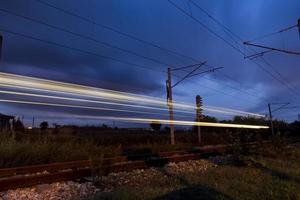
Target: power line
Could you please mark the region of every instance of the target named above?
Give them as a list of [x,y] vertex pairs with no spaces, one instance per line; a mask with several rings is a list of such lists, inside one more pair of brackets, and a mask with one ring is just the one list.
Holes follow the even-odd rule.
[[256,47],[265,49],[275,51],[285,53],[287,54],[298,55],[299,57],[300,53],[300,52],[297,52],[288,50],[280,49],[272,47],[261,45],[248,42],[244,42],[245,45],[248,45]]
[[[217,24],[223,28],[228,32],[234,36],[235,37],[241,40],[242,42],[242,38],[236,34],[232,31],[229,29],[231,28],[229,28],[223,24],[218,20],[211,15],[204,9],[201,7],[196,3],[192,0],[187,0],[190,2],[201,11],[205,14],[212,20]],[[238,41],[237,44],[239,44]]]
[[275,32],[266,34],[261,36],[259,36],[255,38],[248,41],[246,42],[251,42],[263,39],[267,37],[269,37],[280,33],[285,32],[297,27],[299,25],[295,25],[287,27]]
[[135,36],[124,32],[110,26],[105,25],[97,22],[88,18],[77,14],[72,12],[56,6],[45,1],[41,0],[34,0],[46,6],[50,7],[66,14],[82,20],[94,25],[111,31],[121,35],[132,39],[145,44],[169,53],[182,57],[188,58],[197,62],[199,62],[199,61],[189,56],[182,54],[178,52],[164,47],[159,45],[152,42],[150,42]]
[[51,28],[54,29],[70,34],[81,38],[86,39],[93,42],[106,46],[128,53],[141,58],[149,60],[162,65],[171,65],[162,61],[152,58],[142,55],[130,50],[119,47],[103,41],[98,40],[92,37],[87,36],[82,34],[71,31],[64,28],[59,27],[55,25],[50,24],[37,19],[33,19],[33,18],[16,13],[2,8],[0,8],[0,11],[28,20]]
[[[228,45],[241,54],[245,57],[246,57],[246,54],[239,49],[234,46],[224,38],[215,32],[206,25],[203,23],[198,19],[193,16],[192,16],[187,12],[181,8],[171,0],[168,0],[168,2],[184,14],[186,15],[195,21],[203,27],[208,31],[223,41]],[[243,42],[242,38],[241,38],[236,34],[224,25],[214,18],[203,9],[197,4],[191,0],[190,1],[195,5],[197,5],[197,7],[211,18],[218,24],[223,27],[223,28],[229,32],[234,36],[238,38],[241,42]],[[253,61],[256,65],[260,67],[264,71],[279,82],[285,86],[287,86],[288,89],[290,89],[290,88],[287,83],[286,83],[279,79],[275,76],[268,70],[258,63],[254,61]],[[273,65],[272,68],[273,70]]]
[[220,39],[228,45],[237,51],[243,54],[243,52],[238,48],[233,45],[224,38],[215,32],[213,30],[203,23],[198,19],[195,17],[191,15],[187,12],[172,1],[170,0],[168,0],[168,2],[180,11],[186,15],[191,18],[203,27],[208,31],[215,36]]
[[[196,62],[200,62],[199,60],[194,58],[190,56],[185,55],[175,51],[161,46],[152,42],[147,41],[143,39],[139,38],[135,36],[124,32],[110,26],[105,25],[97,22],[88,18],[69,11],[65,9],[58,7],[50,3],[46,2],[42,0],[35,0],[38,2],[44,5],[52,8],[70,16],[77,18],[92,24],[108,30],[116,33],[134,40],[153,47],[160,49],[160,50],[168,52],[174,55],[176,55]],[[237,81],[232,78],[229,79],[236,81],[235,82]],[[242,85],[241,83],[238,84]],[[190,65],[193,66],[195,65]],[[241,91],[243,90],[238,90]]]
[[[152,68],[147,68],[149,67],[139,65],[125,61],[113,58],[108,56],[104,56],[100,54],[95,53],[77,48],[72,47],[54,42],[38,38],[20,33],[15,32],[10,30],[5,29],[0,27],[0,31],[15,35],[23,37],[45,43],[63,48],[64,48],[90,55],[95,56],[102,58],[113,60],[117,62],[122,63],[128,65],[137,67],[142,68],[149,70],[151,70],[155,72],[166,73],[165,71],[160,70],[156,70]],[[238,97],[225,92],[206,86],[202,86],[205,87],[216,92],[221,93],[234,98],[240,98]],[[175,75],[177,77],[181,78],[181,76]]]
[[[238,35],[235,33],[229,28],[218,20],[212,16],[205,10],[192,0],[188,0],[193,3],[193,5],[197,7],[198,9],[204,13],[216,23],[227,31],[235,37],[241,42],[243,43],[244,40]],[[263,58],[262,57],[263,62],[264,62],[277,73],[280,77],[280,78],[284,79],[280,72],[274,68],[274,66],[269,63]],[[294,27],[289,27],[289,28],[283,29],[281,32],[285,30],[289,30],[289,29]],[[255,52],[254,49],[253,51]]]
[[[157,72],[158,70],[156,70],[152,68],[150,68],[146,66],[133,63],[115,58],[96,53],[78,48],[73,47],[58,43],[52,41],[46,40],[32,36],[19,33],[0,27],[0,31],[15,35],[23,37],[45,43],[63,48],[68,49],[90,55],[98,57],[105,59],[112,60],[121,63],[131,66],[142,68],[149,70],[155,71]],[[163,71],[159,70],[161,73],[165,73],[167,72]]]
[[[124,49],[116,46],[114,46],[108,43],[100,41],[90,37],[77,33],[71,31],[57,26],[34,19],[11,11],[0,8],[0,11],[8,13],[33,22],[44,25],[51,28],[68,33],[85,39],[108,46],[112,48],[115,48],[119,50],[124,51],[126,52],[142,58],[147,59],[160,64],[169,66],[172,64],[168,64],[142,55],[136,53],[129,50]],[[196,66],[199,64],[195,64],[193,65],[192,65],[176,68],[176,70],[180,70]],[[210,71],[212,70],[207,70]],[[234,89],[233,87],[232,89]]]

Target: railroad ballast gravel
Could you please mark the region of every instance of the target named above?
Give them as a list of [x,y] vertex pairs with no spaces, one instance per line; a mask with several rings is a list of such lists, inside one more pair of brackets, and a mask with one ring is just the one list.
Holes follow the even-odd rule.
[[195,160],[176,163],[169,163],[163,168],[153,168],[136,170],[129,172],[110,173],[109,175],[96,178],[96,183],[87,182],[81,183],[71,181],[48,184],[44,184],[28,188],[19,189],[6,191],[7,192],[0,192],[0,200],[60,200],[87,199],[98,192],[109,192],[123,186],[133,187],[146,185],[155,183],[158,179],[162,180],[159,182],[168,181],[174,176],[190,173],[200,174],[211,168],[217,166],[208,160]]
[[86,199],[93,196],[98,190],[93,184],[89,182],[83,183],[79,183],[71,181],[63,182],[49,184],[45,184],[39,185],[32,187],[13,190],[9,190],[5,192],[0,193],[0,200],[63,200]]

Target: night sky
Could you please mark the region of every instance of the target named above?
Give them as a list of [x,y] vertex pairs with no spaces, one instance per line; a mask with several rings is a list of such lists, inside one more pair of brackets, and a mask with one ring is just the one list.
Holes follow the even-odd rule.
[[[203,71],[213,67],[225,67],[216,72],[190,78],[174,88],[174,99],[178,101],[194,103],[196,94],[202,95],[205,105],[216,106],[236,109],[263,114],[267,114],[267,103],[278,102],[290,102],[292,106],[300,106],[300,56],[271,52],[253,60],[245,59],[243,55],[189,17],[182,13],[167,0],[42,0],[45,2],[133,36],[190,57],[195,59],[188,59],[142,43],[106,29],[79,19],[45,5],[36,0],[0,0],[0,34],[4,37],[0,71],[5,72],[54,80],[81,84],[162,98],[166,96],[165,92],[166,68],[171,67],[177,67],[189,65],[206,61],[208,66],[203,66]],[[194,0],[199,6],[237,35],[244,41],[294,25],[300,17],[300,0]],[[0,103],[0,113],[19,115],[24,115],[26,120],[30,121],[31,116],[39,116],[39,120],[50,120],[63,123],[62,119],[49,118],[62,113],[74,113],[97,114],[89,111],[76,111],[30,106],[8,104]],[[177,5],[227,41],[238,47],[240,51],[249,55],[250,47],[244,46],[240,40],[238,44],[217,24],[188,0],[171,0]],[[278,48],[300,52],[300,40],[298,30],[296,28],[254,42]],[[152,59],[145,59],[103,44],[79,37],[20,17],[20,15],[28,17],[109,44]],[[300,107],[292,109],[279,111],[274,113],[275,117],[289,121],[296,120]],[[10,33],[8,31],[33,37],[82,50],[81,52],[34,40]],[[184,76],[187,72],[179,71],[175,75]],[[106,56],[116,60],[102,58],[98,55]],[[68,123],[75,123],[79,121],[69,119]],[[82,51],[96,53],[98,56],[86,53]],[[268,73],[254,63],[260,64]],[[88,120],[80,123],[94,123]],[[262,49],[252,48],[258,52]],[[127,61],[121,63],[115,60]],[[271,65],[266,65],[265,61]]]

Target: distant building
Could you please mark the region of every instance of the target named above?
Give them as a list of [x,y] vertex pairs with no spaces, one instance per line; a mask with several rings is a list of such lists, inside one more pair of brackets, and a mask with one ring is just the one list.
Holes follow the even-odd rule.
[[14,118],[15,117],[6,115],[0,113],[0,132],[4,132],[12,130],[11,129],[11,125]]

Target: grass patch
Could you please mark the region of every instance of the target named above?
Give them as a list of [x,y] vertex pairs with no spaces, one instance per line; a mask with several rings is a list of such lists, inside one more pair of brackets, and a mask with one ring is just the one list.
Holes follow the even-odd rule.
[[[179,150],[180,149],[187,148],[191,145],[179,143],[175,145],[164,144],[160,141],[154,142],[143,140],[139,142],[135,141],[137,144],[127,144],[130,142],[118,142],[119,137],[122,136],[122,140],[126,141],[126,135],[122,135],[114,134],[109,137],[105,134],[103,140],[100,140],[100,136],[94,137],[79,137],[68,135],[57,135],[45,134],[46,135],[37,134],[33,135],[27,134],[18,135],[15,139],[6,134],[2,134],[0,137],[0,168],[15,167],[20,166],[51,163],[56,162],[73,161],[77,160],[90,159],[99,166],[99,164],[103,158],[125,155],[133,156],[143,154],[157,154],[158,152],[165,151]],[[129,134],[127,140],[130,140],[133,136]],[[116,139],[115,143],[112,142],[115,137]]]
[[[115,191],[97,194],[93,200],[104,199],[206,199],[251,200],[279,200],[286,199],[295,200],[300,199],[300,150],[293,148],[291,149],[285,148],[280,153],[276,154],[273,151],[272,154],[266,154],[244,155],[243,159],[250,161],[248,165],[238,166],[233,164],[227,165],[222,165],[209,169],[203,173],[199,174],[195,173],[186,173],[176,176],[168,175],[167,177],[155,180],[146,185],[142,184],[134,187],[122,186],[115,190]],[[271,144],[262,148],[275,148]]]

